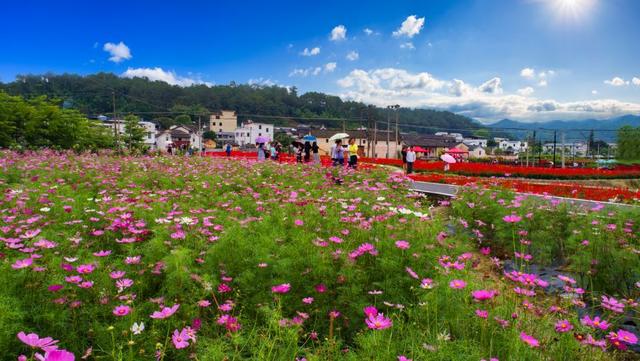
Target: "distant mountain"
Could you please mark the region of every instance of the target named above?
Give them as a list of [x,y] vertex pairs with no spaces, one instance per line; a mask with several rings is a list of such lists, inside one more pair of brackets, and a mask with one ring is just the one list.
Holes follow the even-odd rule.
[[588,140],[591,130],[593,130],[595,140],[602,140],[608,142],[616,142],[618,129],[623,126],[628,125],[635,127],[640,127],[640,116],[632,115],[623,116],[601,120],[592,119],[569,121],[557,120],[545,122],[536,122],[532,123],[516,121],[508,119],[504,119],[492,124],[487,125],[491,128],[503,131],[512,135],[517,138],[522,139],[532,135],[536,130],[536,138],[545,141],[553,140],[553,131],[557,130],[557,140],[561,142],[561,133],[564,132],[566,141],[584,141]]

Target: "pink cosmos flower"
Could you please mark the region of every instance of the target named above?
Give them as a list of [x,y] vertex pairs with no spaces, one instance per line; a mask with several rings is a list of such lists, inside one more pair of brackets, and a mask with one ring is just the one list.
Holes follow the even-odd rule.
[[65,350],[52,350],[46,352],[44,356],[36,353],[34,357],[40,361],[75,361],[75,357],[73,353]]
[[306,297],[302,299],[302,302],[306,304],[310,304],[314,302],[314,298],[312,297]]
[[532,347],[539,347],[539,341],[532,336],[525,334],[527,333],[521,332],[520,335],[520,339],[527,344]]
[[207,307],[211,305],[211,302],[207,300],[201,300],[197,302],[200,307]]
[[503,221],[507,222],[508,223],[516,223],[521,221],[522,219],[523,218],[515,214],[511,214],[503,217]]
[[329,317],[334,319],[340,317],[341,313],[340,312],[336,310],[333,310],[329,312]]
[[452,280],[449,284],[450,288],[457,289],[462,289],[466,287],[466,282],[462,280]]
[[92,264],[82,264],[84,265],[79,265],[76,269],[77,272],[81,274],[88,274],[92,273],[95,269],[95,266]]
[[185,348],[189,346],[189,344],[188,340],[190,339],[189,335],[187,333],[186,329],[181,329],[183,330],[179,331],[176,329],[173,334],[172,337],[172,341],[176,349],[180,349]]
[[294,222],[294,223],[296,226],[300,226],[304,225],[304,222],[302,220],[298,219],[297,218]]
[[95,256],[98,257],[104,257],[108,256],[113,252],[110,250],[101,250],[92,254]]
[[114,271],[110,273],[110,278],[114,279],[118,279],[123,277],[126,273],[127,272],[121,271]]
[[405,270],[412,278],[416,279],[420,279],[419,275],[412,269],[410,267],[406,267]]
[[496,294],[497,296],[497,291],[493,290],[476,290],[471,293],[473,298],[478,301],[484,301],[493,298]]
[[602,300],[601,305],[603,308],[608,309],[614,312],[619,313],[623,313],[623,312],[625,305],[614,298],[612,297],[602,296]]
[[179,304],[176,304],[171,307],[163,307],[161,311],[156,311],[152,314],[150,316],[151,318],[158,319],[163,319],[167,318],[171,316],[177,311],[180,306]]
[[603,330],[607,330],[608,329],[610,325],[606,320],[602,320],[597,316],[592,319],[587,315],[584,316],[584,317],[580,319],[581,324],[590,327],[597,329]]
[[609,336],[610,340],[616,339],[621,341],[627,344],[631,344],[632,345],[637,344],[638,340],[637,336],[635,334],[622,329],[620,329],[616,332],[610,332],[608,338]]
[[480,309],[476,310],[475,311],[476,316],[477,316],[481,318],[486,319],[488,318],[488,311],[484,310],[478,310]]
[[274,286],[271,289],[272,293],[283,294],[289,292],[291,285],[288,283],[284,283],[286,284],[282,284]]
[[490,247],[484,247],[480,249],[481,254],[487,256],[485,255],[489,255],[491,251]]
[[17,336],[20,340],[27,345],[33,348],[40,348],[44,351],[56,350],[58,348],[55,344],[59,342],[58,340],[54,340],[50,337],[41,338],[35,333],[26,334],[22,331],[17,334]]
[[433,287],[433,280],[429,278],[424,278],[426,279],[422,279],[420,286],[421,288],[426,289],[432,289]]
[[32,265],[33,261],[33,259],[31,258],[25,258],[27,259],[16,260],[16,262],[10,266],[14,269],[20,269],[28,267]]
[[386,329],[392,327],[393,323],[391,319],[385,317],[383,313],[377,313],[375,316],[371,315],[366,318],[365,322],[370,329],[381,330]]
[[400,241],[396,241],[395,244],[396,247],[402,250],[406,250],[406,249],[410,248],[410,243],[406,241],[402,240],[398,240]]
[[556,323],[555,326],[555,330],[560,333],[563,333],[571,331],[573,328],[573,326],[568,320],[564,319],[566,320],[561,320]]
[[125,305],[119,305],[118,307],[117,305],[113,311],[113,314],[120,317],[128,315],[130,313],[131,309],[129,306]]
[[323,293],[326,292],[327,288],[326,285],[322,284],[319,284],[315,286],[315,290],[319,293]]
[[365,316],[370,317],[376,316],[378,313],[378,311],[376,307],[372,306],[368,306],[363,309]]
[[398,358],[398,361],[412,361],[412,359],[410,359],[403,355],[400,355],[396,358]]

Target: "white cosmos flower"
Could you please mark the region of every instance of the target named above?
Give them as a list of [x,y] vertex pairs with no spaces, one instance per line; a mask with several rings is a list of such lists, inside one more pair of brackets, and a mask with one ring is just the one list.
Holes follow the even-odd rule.
[[145,327],[143,322],[139,323],[141,324],[135,323],[131,326],[131,331],[134,333],[132,334],[138,335],[142,333],[144,331]]
[[40,211],[43,212],[49,212],[50,210],[50,208],[48,207],[47,207],[40,208]]

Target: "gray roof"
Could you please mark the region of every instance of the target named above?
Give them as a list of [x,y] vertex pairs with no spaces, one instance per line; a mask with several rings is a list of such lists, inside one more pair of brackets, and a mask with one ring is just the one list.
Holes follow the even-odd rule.
[[441,136],[422,134],[404,134],[402,138],[404,143],[411,146],[417,146],[433,148],[440,148],[451,147],[455,146],[460,142],[457,142],[455,137],[447,136]]

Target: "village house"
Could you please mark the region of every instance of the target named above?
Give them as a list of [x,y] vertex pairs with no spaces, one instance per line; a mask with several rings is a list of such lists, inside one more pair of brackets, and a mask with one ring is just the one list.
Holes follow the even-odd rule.
[[222,110],[212,114],[211,113],[209,121],[209,130],[216,133],[217,144],[234,143],[235,139],[234,133],[238,125],[237,113],[232,110]]
[[255,144],[258,137],[264,137],[271,141],[274,139],[274,124],[256,123],[250,120],[249,120],[242,123],[240,127],[234,129],[234,135],[235,143],[241,146]]
[[450,148],[454,148],[458,143],[455,136],[447,135],[414,134],[403,134],[403,143],[408,146],[418,146],[426,150],[421,156],[428,159],[436,159],[448,149]]
[[524,141],[510,140],[502,138],[496,138],[496,142],[498,143],[498,148],[507,153],[514,154],[518,154],[522,152],[526,152],[528,148],[528,143]]
[[469,154],[469,158],[479,159],[488,157],[487,156],[486,149],[479,145],[472,145],[468,147]]
[[484,148],[488,147],[488,141],[487,139],[479,138],[475,138],[471,137],[473,138],[464,138],[462,142],[468,146],[480,146]]
[[201,139],[201,132],[198,131],[197,127],[188,125],[173,125],[169,129],[159,132],[156,136],[156,146],[158,150],[166,152],[170,146],[173,149],[181,149],[185,150],[191,148],[198,150],[201,150],[202,146]]
[[[147,121],[138,121],[139,125],[143,127],[145,131],[143,141],[145,145],[151,150],[156,150],[156,139],[157,127],[155,123]],[[100,119],[102,125],[111,129],[113,135],[114,129],[118,129],[117,130],[118,137],[122,137],[125,133],[125,121],[121,119],[115,119],[117,120],[103,118],[105,119]]]
[[[566,155],[573,156],[583,156],[587,154],[588,150],[588,145],[583,142],[576,142],[572,143],[556,143],[555,145],[556,153],[559,154],[563,152],[563,148]],[[545,143],[543,146],[543,152],[548,153],[553,153],[554,147],[554,143]]]

